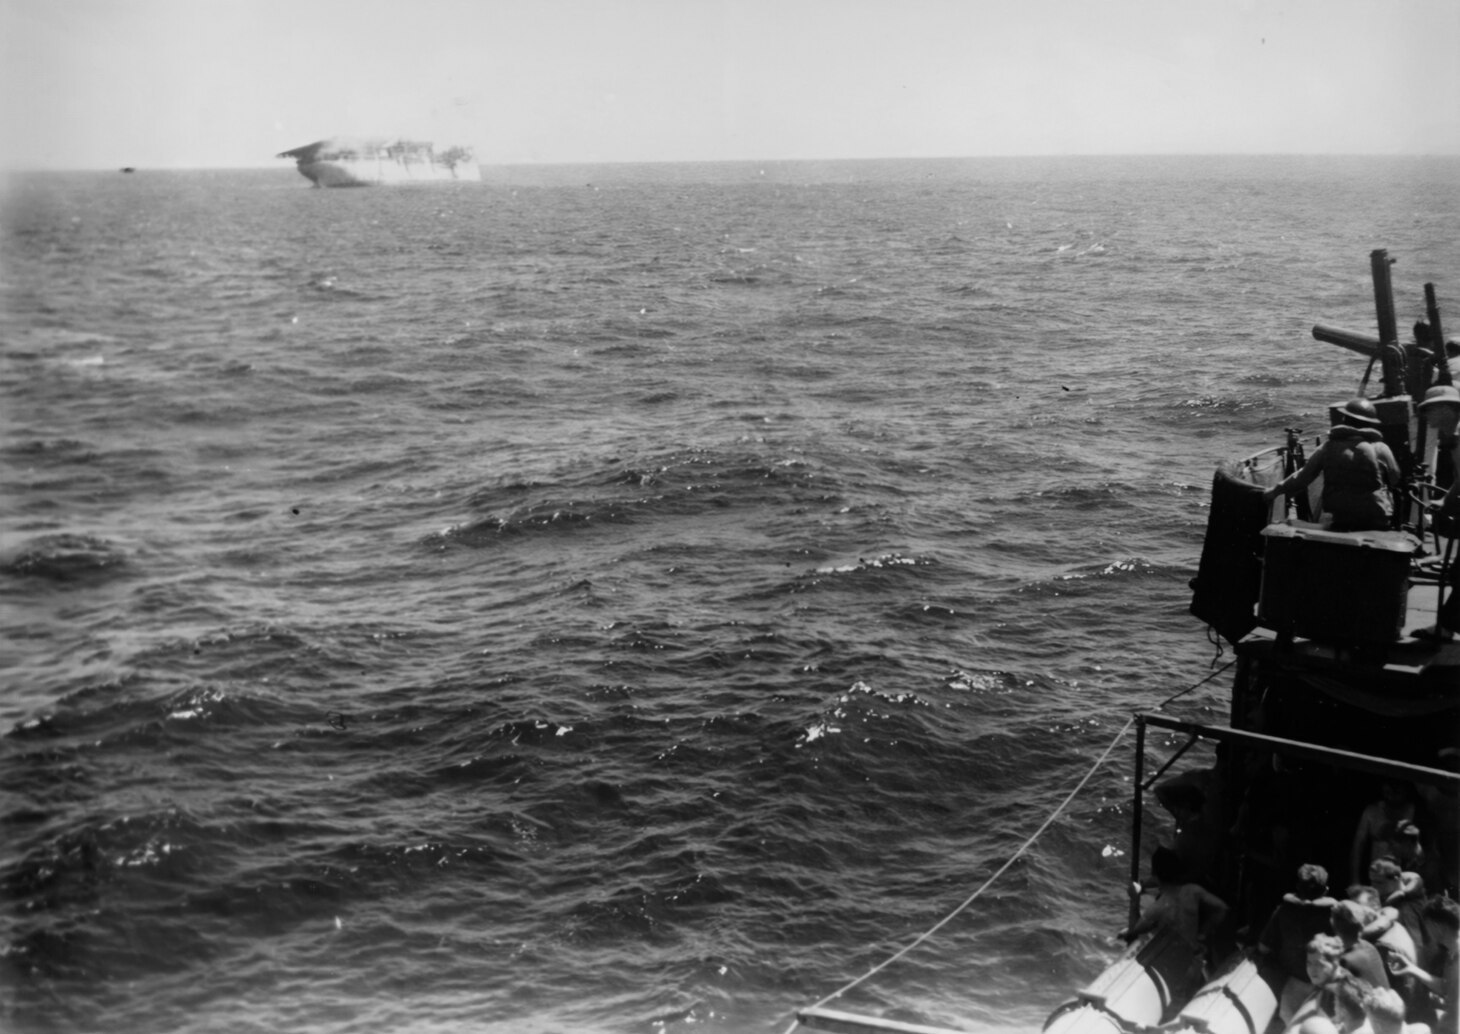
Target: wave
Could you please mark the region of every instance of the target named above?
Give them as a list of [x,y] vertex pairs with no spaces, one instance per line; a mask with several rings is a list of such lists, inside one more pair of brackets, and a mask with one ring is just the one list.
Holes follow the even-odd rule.
[[134,672],[120,679],[75,690],[60,699],[48,713],[17,723],[5,736],[19,744],[35,743],[35,747],[17,747],[43,763],[54,750],[80,757],[119,748],[147,748],[180,744],[200,737],[244,731],[271,730],[277,735],[305,729],[312,724],[322,727],[330,720],[323,709],[282,703],[278,699],[217,682],[174,689],[165,688],[166,682],[178,680],[176,675],[152,676]]
[[796,457],[776,459],[758,455],[738,455],[706,450],[694,450],[627,462],[615,461],[604,467],[549,482],[512,482],[472,493],[467,502],[474,509],[503,510],[458,524],[423,539],[422,544],[437,547],[442,541],[477,547],[493,544],[504,537],[586,531],[599,526],[656,522],[662,519],[800,501],[809,492],[821,505],[839,500],[843,489],[838,478],[830,477],[810,461]]
[[302,289],[310,298],[344,302],[375,302],[386,300],[386,296],[378,295],[365,291],[341,286],[335,274],[319,274],[311,277],[304,282]]
[[50,440],[36,438],[19,441],[0,448],[0,456],[32,463],[39,461],[60,464],[92,464],[102,455],[95,447],[84,441],[63,438]]
[[1215,394],[1203,394],[1182,399],[1172,404],[1173,409],[1205,409],[1228,413],[1234,413],[1267,406],[1271,403],[1267,397],[1260,398]]
[[[787,1012],[907,943],[1008,855],[1087,769],[1132,708],[1186,687],[1210,653],[1186,607],[1215,442],[1319,417],[1335,386],[1324,358],[1252,374],[1297,319],[1364,325],[1363,262],[1333,241],[1386,235],[1412,281],[1453,267],[1454,241],[1430,242],[1413,210],[1453,210],[1451,177],[1375,195],[1333,163],[1268,177],[1272,164],[1109,160],[803,166],[629,167],[501,173],[514,184],[461,192],[337,193],[282,189],[294,172],[45,175],[6,214],[7,282],[19,309],[2,314],[13,431],[0,450],[13,500],[0,579],[19,604],[0,765],[0,875],[12,906],[1,947],[9,1023],[21,1030],[260,1029],[542,1029],[724,1032],[784,1028]],[[990,894],[860,1002],[941,1024],[1036,1029],[1049,1008],[1095,973],[1124,899],[1127,788],[1115,763]],[[362,261],[338,269],[292,240],[320,240]],[[173,278],[130,275],[194,251]],[[60,532],[89,536],[67,564]]]
[[1020,494],[1020,500],[1032,506],[1084,511],[1097,510],[1108,512],[1119,510],[1140,510],[1144,505],[1142,493],[1129,484],[1103,481],[1095,484],[1067,485],[1030,490]]
[[1193,571],[1189,567],[1158,564],[1140,557],[1125,557],[1103,562],[1079,565],[1059,573],[1026,581],[1017,588],[1019,592],[1045,595],[1079,597],[1099,592],[1126,591],[1120,585],[1131,580],[1189,578]]
[[36,578],[63,583],[80,582],[89,583],[121,572],[127,567],[128,559],[126,552],[118,545],[101,537],[83,534],[62,533],[42,536],[28,542],[10,555],[0,560],[0,572],[16,577]]
[[[208,867],[218,834],[181,807],[173,806],[124,814],[107,819],[91,818],[66,824],[5,866],[0,875],[0,886],[27,913],[42,913],[95,905],[108,895],[109,886],[127,870],[146,871],[154,880],[185,883]],[[53,826],[61,812],[47,817]]]

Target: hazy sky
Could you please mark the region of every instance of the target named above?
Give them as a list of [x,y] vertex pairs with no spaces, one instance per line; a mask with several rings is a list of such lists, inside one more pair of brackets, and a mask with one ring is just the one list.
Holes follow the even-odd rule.
[[562,0],[0,0],[0,165],[15,167],[234,167],[272,164],[277,152],[330,135],[395,135],[474,144],[483,163],[1158,153],[1460,153],[1460,0]]

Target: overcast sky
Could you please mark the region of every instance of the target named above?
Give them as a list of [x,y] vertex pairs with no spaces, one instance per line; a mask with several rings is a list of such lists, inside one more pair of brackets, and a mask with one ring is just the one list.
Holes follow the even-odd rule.
[[1460,153],[1460,0],[562,0],[0,0],[0,165],[25,168],[232,167],[271,165],[275,153],[330,135],[395,135],[474,145],[482,163],[578,162],[1140,153]]

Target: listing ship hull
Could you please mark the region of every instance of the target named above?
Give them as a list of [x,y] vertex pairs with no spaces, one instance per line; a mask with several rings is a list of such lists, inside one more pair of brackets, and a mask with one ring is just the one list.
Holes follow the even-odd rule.
[[468,148],[453,145],[439,150],[430,142],[367,140],[333,138],[319,141],[281,153],[277,157],[295,160],[298,171],[316,187],[350,187],[423,183],[481,181],[480,169]]

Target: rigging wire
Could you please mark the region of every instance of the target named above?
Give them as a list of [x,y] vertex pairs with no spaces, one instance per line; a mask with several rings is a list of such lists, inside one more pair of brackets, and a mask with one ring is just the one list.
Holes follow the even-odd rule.
[[[818,1009],[867,980],[920,945],[971,905],[1019,858],[1028,850],[1075,798],[1105,762],[1120,741],[1137,720],[1134,714],[1117,733],[1096,761],[1065,798],[1011,856],[978,888],[946,916],[910,943],[860,976],[815,1003],[810,1009]],[[801,1022],[796,1018],[784,1034],[791,1034]]]
[[[1133,715],[1118,732],[1097,760],[1066,797],[1012,855],[973,893],[941,920],[907,945],[860,976],[813,1004],[809,1009],[818,1009],[856,987],[919,946],[973,903],[1020,857],[1029,849],[1082,790],[1136,721]],[[1236,663],[1235,659],[1157,705],[1160,709],[1224,673]],[[796,1018],[786,1030],[785,1034],[791,1034],[801,1023]]]
[[1220,661],[1225,653],[1225,649],[1222,639],[1212,626],[1208,625],[1206,629],[1206,637],[1208,641],[1215,648],[1215,654],[1209,666],[1213,666]]
[[[1213,671],[1189,687],[1178,692],[1156,706],[1158,710],[1164,709],[1170,703],[1191,692],[1225,672],[1237,662],[1235,658],[1222,667]],[[1219,651],[1218,658],[1222,655]]]

